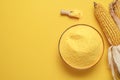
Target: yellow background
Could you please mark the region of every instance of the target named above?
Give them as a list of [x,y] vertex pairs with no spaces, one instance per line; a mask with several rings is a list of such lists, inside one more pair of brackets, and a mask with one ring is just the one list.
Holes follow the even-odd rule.
[[[93,13],[94,13],[93,3],[94,1],[99,2],[105,6],[107,8],[108,8],[108,4],[113,0],[0,0],[0,80],[112,80],[112,77],[108,66],[107,57],[107,49],[109,45],[106,40],[104,36],[105,48],[104,54],[102,58],[99,63],[92,68],[88,70],[81,71],[77,71],[68,67],[61,59],[58,52],[58,44],[59,38],[63,31],[70,26],[71,26],[75,24],[87,24],[92,26],[99,30],[102,34],[100,27],[97,22],[95,18]],[[60,10],[62,9],[76,9],[80,10],[84,13],[83,14],[82,18],[78,20],[69,18],[65,16],[60,16]]]

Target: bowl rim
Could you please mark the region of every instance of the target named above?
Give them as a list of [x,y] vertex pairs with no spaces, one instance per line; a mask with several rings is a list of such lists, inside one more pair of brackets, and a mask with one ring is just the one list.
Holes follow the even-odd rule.
[[[103,55],[105,47],[104,44],[105,46],[104,41],[104,40],[100,32],[95,28],[94,27],[87,24],[76,24],[74,25],[73,25],[65,29],[62,33],[59,39],[58,46],[58,52],[61,58],[65,63],[66,64],[70,67],[74,69],[81,70],[85,70],[90,68],[96,65],[101,59]],[[79,25],[83,25],[87,27],[89,27],[93,29],[98,33],[101,38],[102,42],[103,46],[102,44],[103,48],[101,55],[95,62],[95,63],[89,66],[80,68],[81,67],[77,68],[79,67],[75,67],[67,63],[63,58],[61,54],[60,48],[60,44],[62,37],[63,36],[65,32],[74,27],[79,26]]]

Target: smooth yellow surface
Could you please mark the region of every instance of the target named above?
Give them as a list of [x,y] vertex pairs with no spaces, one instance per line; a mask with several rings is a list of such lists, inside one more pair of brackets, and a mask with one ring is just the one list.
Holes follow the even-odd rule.
[[[0,80],[112,80],[112,77],[108,66],[107,57],[107,48],[109,46],[104,36],[105,45],[105,49],[104,54],[101,60],[97,65],[92,68],[88,70],[82,71],[77,71],[70,68],[66,65],[63,62],[60,57],[58,53],[58,41],[61,34],[65,29],[72,25],[80,23],[84,24],[88,24],[94,27],[100,31],[101,32],[100,26],[98,24],[93,14],[93,3],[94,1],[102,3],[107,9],[108,5],[112,0],[0,0]],[[65,16],[60,16],[60,10],[62,9],[77,9],[82,11],[83,13],[83,17],[79,20],[69,18]]]
[[100,59],[103,53],[104,48],[103,46],[103,42],[102,38],[98,32],[93,28],[89,26],[85,25],[75,25],[75,26],[70,28],[65,31],[60,40],[59,48],[60,54],[64,61],[70,66],[76,69],[80,69],[80,70],[89,68],[97,63]]

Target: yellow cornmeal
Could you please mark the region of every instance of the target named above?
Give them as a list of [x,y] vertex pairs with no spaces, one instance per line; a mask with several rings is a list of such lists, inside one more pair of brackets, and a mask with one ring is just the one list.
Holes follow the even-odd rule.
[[61,37],[59,47],[60,52],[61,56],[66,63],[72,67],[78,69],[86,69],[93,66],[94,65],[99,61],[102,55],[103,51],[103,41],[99,33],[93,28],[89,26],[85,25],[77,25],[73,27],[72,27],[65,31]]

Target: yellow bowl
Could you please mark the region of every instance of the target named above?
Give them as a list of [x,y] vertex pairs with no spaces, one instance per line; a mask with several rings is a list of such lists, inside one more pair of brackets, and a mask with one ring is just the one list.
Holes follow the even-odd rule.
[[100,33],[96,29],[91,26],[84,24],[76,24],[78,25],[74,25],[66,29],[62,34],[59,40],[58,49],[62,59],[63,59],[65,63],[69,65],[70,67],[81,70],[90,68],[96,64],[98,63],[101,58],[103,54],[104,48],[104,44],[103,39]]

